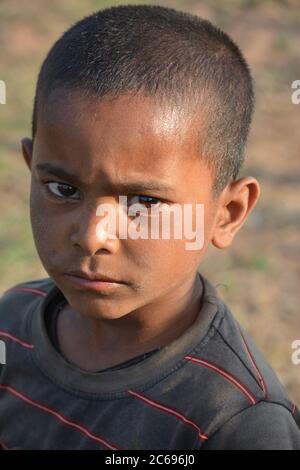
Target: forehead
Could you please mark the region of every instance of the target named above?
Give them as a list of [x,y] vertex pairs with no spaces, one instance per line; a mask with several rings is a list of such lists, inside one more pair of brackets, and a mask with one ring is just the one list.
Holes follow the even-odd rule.
[[92,100],[74,92],[68,95],[58,89],[46,103],[39,116],[34,150],[36,161],[49,162],[62,166],[66,170],[78,174],[84,183],[93,184],[94,178],[114,181],[140,177],[168,182],[186,178],[194,171],[202,173],[207,172],[199,155],[200,140],[199,129],[202,125],[198,118],[191,118],[184,110],[177,107],[163,106],[154,98],[141,95],[123,95],[112,100],[107,98]]

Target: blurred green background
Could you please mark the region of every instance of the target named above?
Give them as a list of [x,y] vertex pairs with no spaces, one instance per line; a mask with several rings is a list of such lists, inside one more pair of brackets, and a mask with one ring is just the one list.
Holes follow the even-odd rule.
[[[186,10],[207,18],[230,34],[241,48],[250,65],[256,83],[257,105],[246,155],[246,162],[240,176],[252,175],[259,180],[262,192],[258,204],[228,250],[218,250],[211,246],[200,269],[212,282],[242,325],[248,330],[287,388],[291,398],[300,406],[300,366],[291,364],[292,341],[300,338],[299,298],[300,260],[299,230],[300,226],[300,106],[291,103],[291,83],[300,77],[300,0],[293,0],[198,0],[194,1],[164,1],[157,4]],[[32,0],[28,2],[1,0],[0,5],[0,79],[5,81],[7,87],[6,104],[0,106],[0,208],[1,212],[0,235],[0,293],[19,282],[47,277],[34,248],[29,217],[30,174],[23,160],[20,149],[20,138],[30,135],[30,124],[35,85],[40,65],[51,45],[72,23],[98,9],[113,5],[144,2],[116,2],[89,0]]]

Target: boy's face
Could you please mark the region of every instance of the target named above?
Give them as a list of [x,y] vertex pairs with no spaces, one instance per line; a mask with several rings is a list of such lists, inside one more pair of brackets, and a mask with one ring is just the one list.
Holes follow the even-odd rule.
[[[157,307],[158,303],[168,299],[176,303],[176,297],[193,285],[196,273],[207,247],[211,241],[219,248],[227,247],[258,197],[258,187],[253,178],[223,192],[217,200],[212,200],[213,175],[198,155],[197,131],[200,122],[185,119],[182,113],[165,110],[152,99],[139,95],[135,97],[128,95],[120,97],[113,101],[104,100],[92,101],[73,93],[68,97],[58,90],[55,100],[40,111],[36,135],[33,148],[29,139],[22,140],[23,155],[32,174],[30,204],[32,229],[37,250],[44,268],[63,293],[72,307],[82,314],[98,318],[119,318],[137,309],[152,305]],[[191,204],[195,229],[196,204],[204,204],[204,243],[201,249],[186,250],[187,238],[175,239],[171,232],[171,239],[142,239],[98,237],[96,229],[100,219],[95,210],[101,204],[110,203],[117,209],[120,194],[129,200],[149,207],[150,203]],[[119,287],[105,292],[97,292],[80,287],[66,274],[75,270],[88,271],[124,281]],[[151,181],[170,188],[128,191],[118,187],[121,183],[144,182]],[[37,166],[46,163],[58,167],[73,176],[63,177],[39,170]],[[236,196],[237,208],[231,212],[225,205]],[[253,188],[246,195],[245,187]],[[128,216],[128,223],[134,219]]]

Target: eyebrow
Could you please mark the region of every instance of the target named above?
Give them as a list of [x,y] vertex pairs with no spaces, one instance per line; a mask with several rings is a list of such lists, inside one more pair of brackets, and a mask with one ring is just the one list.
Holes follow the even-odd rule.
[[[114,185],[113,186],[120,191],[137,192],[150,190],[154,191],[175,193],[174,189],[169,185],[158,181],[152,180],[145,181],[129,181],[119,182]],[[52,164],[48,163],[44,163],[42,164],[37,164],[35,168],[39,171],[56,176],[63,179],[73,180],[75,183],[80,184],[80,182],[76,175],[69,173],[64,169]]]

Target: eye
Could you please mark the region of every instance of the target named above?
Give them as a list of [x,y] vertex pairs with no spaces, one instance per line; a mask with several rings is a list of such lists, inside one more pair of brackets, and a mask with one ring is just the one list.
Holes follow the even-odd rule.
[[[135,195],[137,196],[132,196],[130,199],[131,204],[136,204],[136,203],[140,204],[144,204],[146,207],[147,208],[151,209],[151,207],[155,207],[162,202],[160,199],[153,197],[145,195]],[[134,198],[136,198],[139,200],[134,200]],[[148,208],[147,206],[148,204]]]
[[69,184],[63,183],[50,181],[45,183],[45,186],[50,195],[55,197],[59,199],[79,199],[79,197],[71,197],[73,194],[75,190],[76,193],[77,189]]

